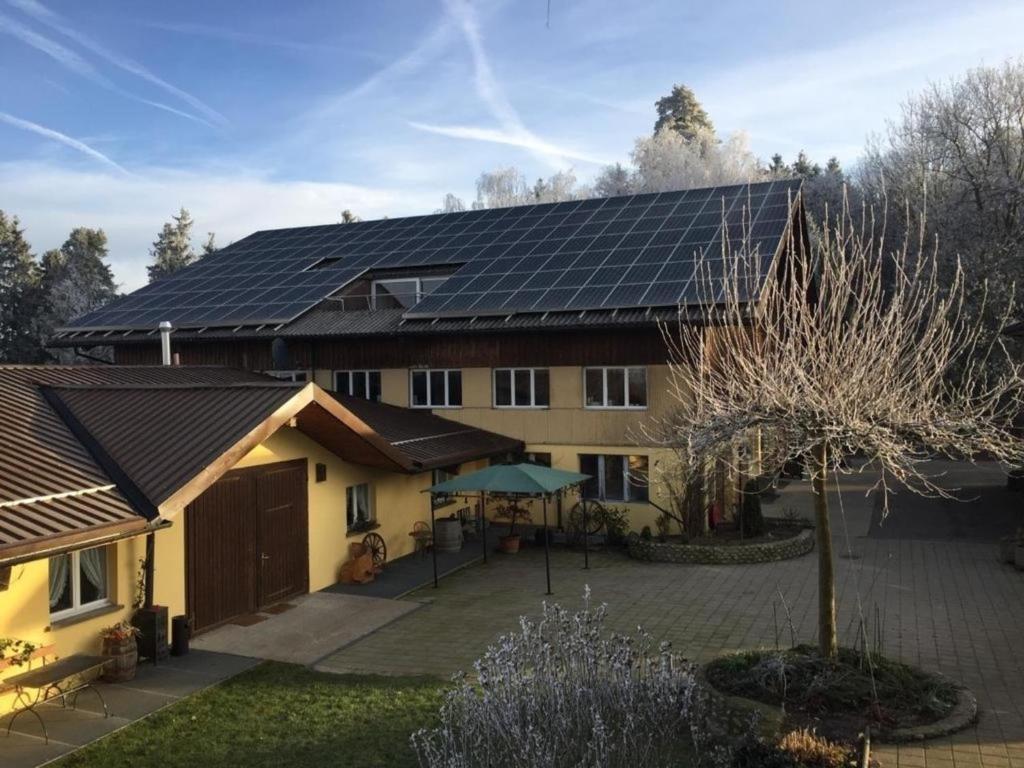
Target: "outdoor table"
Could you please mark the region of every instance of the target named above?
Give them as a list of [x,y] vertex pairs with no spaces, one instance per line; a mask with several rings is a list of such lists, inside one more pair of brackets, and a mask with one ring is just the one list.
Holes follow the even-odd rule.
[[[23,713],[28,712],[35,716],[42,728],[45,741],[48,745],[48,735],[44,721],[37,709],[42,704],[60,697],[62,707],[67,707],[67,697],[71,696],[71,706],[75,707],[78,695],[81,691],[89,689],[96,693],[103,707],[104,717],[110,717],[102,695],[92,683],[93,679],[84,677],[87,673],[100,671],[110,661],[107,657],[76,654],[38,668],[6,679],[4,683],[13,687],[16,691],[15,710],[8,724],[6,736],[10,736],[14,721]],[[29,691],[36,691],[33,696]]]

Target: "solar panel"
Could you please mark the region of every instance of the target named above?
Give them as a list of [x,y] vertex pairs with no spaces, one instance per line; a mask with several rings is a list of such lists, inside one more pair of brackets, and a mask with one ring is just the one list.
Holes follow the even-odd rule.
[[790,202],[800,188],[798,180],[778,180],[760,183],[538,205],[257,232],[176,273],[71,322],[69,330],[151,329],[165,319],[179,328],[279,324],[291,321],[370,270],[450,265],[455,273],[407,313],[410,318],[675,305],[696,300],[691,289],[697,257],[721,255],[724,243],[734,243],[746,232],[767,267],[791,218]]

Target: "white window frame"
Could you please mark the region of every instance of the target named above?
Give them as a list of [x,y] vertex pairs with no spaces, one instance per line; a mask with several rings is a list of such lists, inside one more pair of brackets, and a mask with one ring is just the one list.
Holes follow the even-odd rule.
[[[346,513],[346,530],[350,533],[358,533],[373,528],[377,522],[376,513],[376,509],[373,485],[367,482],[353,484],[346,487],[345,495]],[[354,494],[361,488],[366,488],[366,504],[368,512],[368,519],[360,523],[352,524],[349,520],[350,495]]]
[[387,278],[371,281],[371,309],[377,309],[377,289],[378,285],[382,286],[394,283],[406,283],[415,282],[415,303],[419,303],[425,295],[423,288],[423,280],[443,280],[447,279],[448,275],[426,275],[424,276]]
[[[461,403],[453,405],[448,403],[449,377],[451,373],[456,372],[462,375],[462,369],[448,368],[417,368],[409,370],[409,403],[411,408],[422,409],[459,409],[463,407]],[[413,384],[414,374],[422,373],[426,375],[427,391],[427,405],[415,404],[413,394]],[[432,395],[431,373],[444,372],[444,404],[435,404]],[[466,383],[463,378],[462,384]]]
[[[597,500],[604,501],[627,503],[649,503],[650,493],[650,457],[646,454],[578,454],[577,464],[582,468],[582,456],[587,455],[596,456],[598,467],[596,479],[598,483],[598,495]],[[623,472],[623,486],[625,498],[619,499],[609,499],[606,494],[605,475],[605,467],[606,459],[611,456],[621,457]],[[638,484],[631,483],[630,460],[637,457],[646,459],[648,467],[647,499],[641,499],[633,498],[633,493]]]
[[[646,366],[588,366],[583,369],[582,384],[582,401],[585,409],[594,410],[644,410],[648,409],[649,393],[647,371]],[[608,372],[611,370],[623,371],[625,405],[608,405]],[[644,405],[629,405],[629,373],[634,370],[642,370],[644,377]],[[598,370],[602,372],[602,404],[592,405],[588,403],[587,390],[587,372]]]
[[[550,409],[550,401],[551,377],[549,368],[530,368],[521,367],[517,368],[497,368],[492,370],[492,407],[498,409]],[[522,371],[530,371],[530,404],[520,405],[515,403],[515,373]],[[508,405],[498,405],[497,400],[497,380],[498,372],[508,371],[510,375],[510,397],[513,402]],[[537,404],[536,375],[537,370],[547,371],[548,375],[548,404]]]
[[[312,369],[272,369],[263,371],[264,374],[280,380],[295,383],[308,383],[313,380]],[[295,379],[300,373],[304,377],[300,379]]]
[[[363,375],[367,394],[366,399],[376,402],[381,402],[383,386],[381,371],[377,369],[340,369],[333,371],[332,378],[332,383],[334,391],[342,394],[346,394],[353,397],[359,397],[350,392],[342,392],[339,388],[338,383],[339,375],[346,374],[350,376]],[[373,398],[369,396],[370,390],[370,374],[377,374],[378,380],[380,384],[380,391],[377,398]]]
[[[49,614],[51,620],[56,621],[77,616],[104,607],[113,605],[113,600],[111,594],[112,575],[111,562],[111,547],[117,545],[103,545],[102,547],[106,561],[106,581],[105,588],[106,596],[97,600],[86,603],[81,603],[81,576],[80,555],[82,550],[77,550],[65,554],[70,555],[70,566],[72,606]],[[57,557],[65,557],[64,553]]]

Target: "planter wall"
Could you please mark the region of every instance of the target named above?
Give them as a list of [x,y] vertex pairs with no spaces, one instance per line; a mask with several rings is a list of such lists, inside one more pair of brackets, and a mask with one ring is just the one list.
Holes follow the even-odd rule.
[[745,545],[695,545],[667,542],[646,541],[631,535],[628,540],[628,551],[631,558],[651,562],[665,562],[685,564],[746,564],[770,562],[799,557],[813,550],[814,544],[814,530],[804,528],[796,536],[782,540]]

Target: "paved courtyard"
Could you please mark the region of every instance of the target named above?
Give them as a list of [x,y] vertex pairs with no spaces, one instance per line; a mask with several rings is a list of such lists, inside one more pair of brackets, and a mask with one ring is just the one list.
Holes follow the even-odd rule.
[[[951,465],[950,481],[978,502],[958,505],[900,494],[893,500],[889,518],[881,520],[876,497],[865,497],[875,478],[855,476],[844,481],[842,499],[833,494],[832,504],[837,563],[839,622],[842,642],[853,643],[862,614],[870,638],[879,624],[886,653],[946,675],[973,688],[983,711],[976,728],[949,738],[898,748],[878,747],[878,756],[887,767],[1024,766],[1024,574],[997,562],[993,539],[1014,523],[1023,499],[998,490],[1003,477],[992,468],[966,473]],[[816,554],[780,563],[743,566],[684,566],[638,563],[614,553],[592,554],[590,570],[583,570],[582,554],[556,551],[553,558],[554,599],[567,606],[578,606],[585,585],[590,585],[594,600],[609,603],[611,627],[628,632],[638,624],[691,659],[703,662],[721,652],[775,644],[777,632],[788,643],[787,607],[799,641],[814,641],[816,610]],[[515,628],[519,615],[536,614],[544,595],[543,552],[532,550],[467,569],[443,581],[439,589],[422,589],[406,599],[428,603],[424,607],[323,659],[316,668],[330,671],[403,674],[422,672],[445,675],[468,669],[495,635]],[[792,483],[766,511],[770,514],[809,514],[811,499],[804,483]],[[976,528],[965,516],[967,510],[979,520]],[[983,539],[968,533],[985,529]]]

